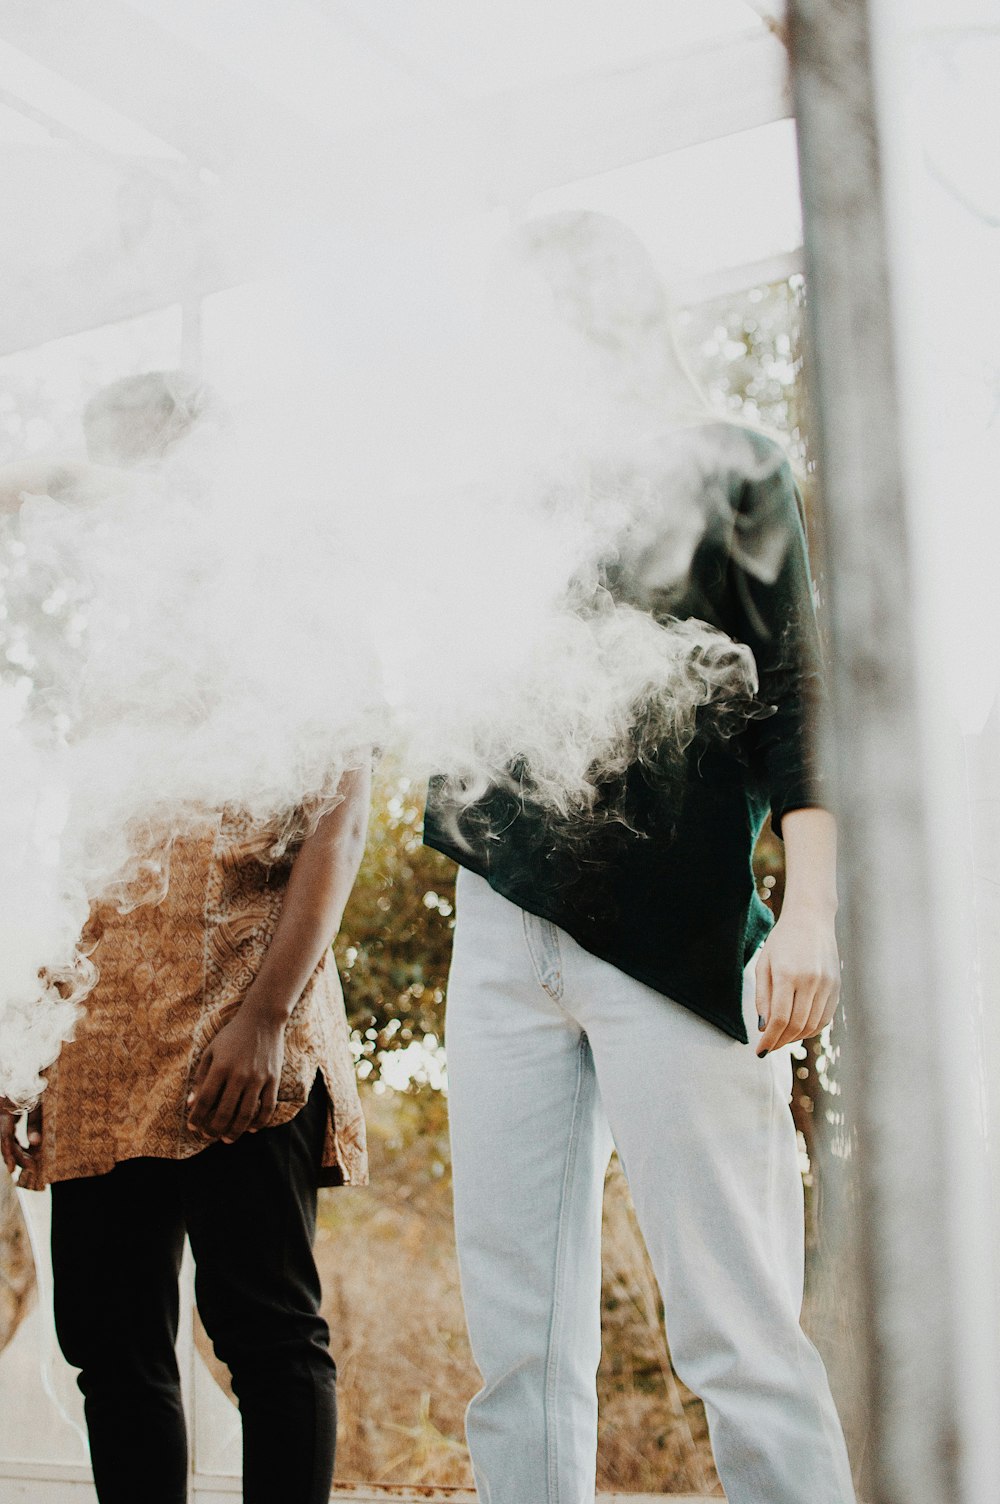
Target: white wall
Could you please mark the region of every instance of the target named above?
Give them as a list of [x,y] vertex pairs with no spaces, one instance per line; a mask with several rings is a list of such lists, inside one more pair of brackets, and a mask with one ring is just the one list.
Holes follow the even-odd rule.
[[913,548],[923,720],[930,771],[933,870],[946,982],[942,995],[913,998],[913,1029],[934,1031],[950,1104],[948,1143],[951,1203],[940,1211],[952,1230],[962,1414],[965,1418],[966,1498],[994,1498],[1000,1469],[1000,1361],[996,1248],[1000,1247],[1000,595],[1000,227],[1000,90],[1000,4],[995,0],[871,0],[887,191],[910,530]]

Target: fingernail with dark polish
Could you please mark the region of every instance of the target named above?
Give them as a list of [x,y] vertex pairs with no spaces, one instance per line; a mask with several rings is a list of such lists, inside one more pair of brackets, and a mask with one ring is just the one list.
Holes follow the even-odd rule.
[[763,1031],[766,1025],[764,1017],[762,1015],[758,1015],[758,1027],[760,1031]]
[[766,1057],[769,1052],[766,1048],[765,1050],[758,1051],[758,1058],[762,1059]]

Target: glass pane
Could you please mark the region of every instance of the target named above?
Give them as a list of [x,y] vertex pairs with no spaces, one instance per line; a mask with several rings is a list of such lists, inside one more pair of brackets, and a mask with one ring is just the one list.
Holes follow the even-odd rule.
[[[86,1464],[88,1459],[81,1398],[72,1373],[58,1351],[52,1315],[51,1268],[48,1249],[49,1193],[15,1192],[5,1168],[0,1166],[0,1429],[0,1472],[3,1459],[62,1464]],[[180,309],[167,308],[148,315],[59,340],[0,359],[0,463],[21,459],[33,453],[81,454],[83,447],[79,416],[86,401],[99,386],[131,371],[176,365],[180,342]],[[6,661],[7,636],[0,626],[0,677],[22,673],[19,663]],[[62,618],[52,618],[52,631],[62,630]]]
[[0,1354],[0,1478],[4,1461],[87,1465],[89,1459],[81,1398],[72,1373],[58,1350],[53,1319],[51,1264],[48,1251],[50,1200],[48,1193],[13,1192],[6,1169],[0,1166],[0,1211],[5,1219],[0,1240],[0,1286],[11,1277],[20,1282],[22,1291],[15,1319],[8,1321]]
[[684,286],[726,268],[752,265],[794,250],[801,245],[801,220],[794,124],[790,121],[778,121],[637,163],[536,196],[530,207],[534,214],[558,209],[585,208],[618,216],[631,225],[656,258],[670,287],[682,294]]

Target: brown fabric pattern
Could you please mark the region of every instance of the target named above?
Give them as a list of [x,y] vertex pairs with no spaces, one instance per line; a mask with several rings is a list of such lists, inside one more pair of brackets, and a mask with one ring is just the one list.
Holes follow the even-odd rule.
[[[171,846],[168,887],[159,904],[143,904],[124,914],[112,903],[94,905],[87,935],[100,976],[74,1035],[50,1070],[43,1098],[43,1150],[40,1163],[19,1182],[36,1190],[53,1181],[105,1173],[122,1160],[141,1156],[186,1158],[205,1146],[186,1129],[186,1099],[197,1064],[207,1044],[238,1009],[261,964],[276,925],[297,845],[275,855],[275,829],[253,825],[247,817],[229,810]],[[340,981],[331,951],[327,952],[304,990],[288,1024],[275,1125],[289,1121],[305,1103],[318,1070],[322,1074],[331,1106],[323,1163],[323,1184],[367,1183],[366,1141]]]

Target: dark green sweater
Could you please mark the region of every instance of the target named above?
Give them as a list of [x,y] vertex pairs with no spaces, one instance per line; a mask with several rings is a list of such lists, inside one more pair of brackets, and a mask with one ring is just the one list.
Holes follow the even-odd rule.
[[715,425],[701,437],[717,440],[715,470],[706,476],[700,540],[681,585],[665,580],[658,589],[656,547],[630,553],[627,539],[604,579],[615,599],[642,606],[661,618],[699,618],[751,648],[760,674],[757,713],[742,720],[735,734],[723,737],[709,715],[684,756],[665,777],[646,759],[602,792],[602,802],[627,818],[581,820],[577,828],[562,828],[531,801],[530,770],[516,769],[516,777],[463,806],[442,778],[431,781],[425,821],[425,842],[486,878],[499,893],[526,910],[554,921],[586,949],[713,1023],[738,1040],[748,1040],[741,1009],[743,969],[774,921],[757,894],[752,871],[752,853],[770,807],[776,834],[786,811],[823,803],[818,773],[809,743],[814,704],[820,691],[818,643],[800,500],[785,455],[771,440],[732,425]]

